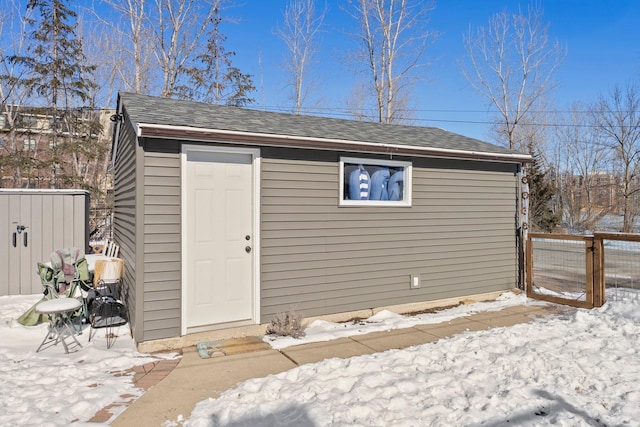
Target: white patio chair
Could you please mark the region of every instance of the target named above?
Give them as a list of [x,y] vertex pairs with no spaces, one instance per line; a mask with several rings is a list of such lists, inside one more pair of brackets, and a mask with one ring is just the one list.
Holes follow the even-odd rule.
[[106,243],[103,254],[107,256],[108,257],[117,258],[119,254],[119,252],[120,246],[113,241],[109,240]]

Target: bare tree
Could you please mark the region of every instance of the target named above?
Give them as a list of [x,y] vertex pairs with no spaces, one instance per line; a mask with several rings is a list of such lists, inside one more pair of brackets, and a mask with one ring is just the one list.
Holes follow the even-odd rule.
[[[126,89],[141,93],[158,93],[163,96],[197,99],[200,91],[192,87],[192,77],[201,67],[202,58],[211,52],[211,40],[205,36],[215,33],[220,22],[220,13],[225,7],[228,0],[104,0],[120,17],[125,25],[102,21],[114,28],[125,46],[122,57],[114,56],[117,60],[113,66],[119,70],[119,78]],[[227,76],[223,76],[237,84],[239,80],[242,87],[249,87],[240,80],[247,76],[235,70]],[[236,93],[240,97],[232,102],[241,104],[250,98]],[[154,87],[154,82],[160,82],[159,87]]]
[[416,81],[418,68],[425,65],[423,58],[427,44],[436,38],[436,34],[427,28],[429,14],[435,7],[432,2],[412,2],[405,0],[350,0],[350,15],[360,23],[360,29],[356,36],[361,43],[360,51],[356,55],[355,59],[362,69],[375,93],[376,120],[384,123],[401,122],[409,116],[406,107],[411,96],[410,89]]
[[592,114],[594,124],[608,145],[614,152],[621,179],[620,194],[622,198],[623,232],[633,232],[634,224],[640,213],[640,88],[637,82],[632,81],[623,88],[617,85],[612,89],[607,97],[601,96],[594,108]]
[[294,89],[291,97],[294,102],[294,112],[299,115],[309,91],[309,70],[317,50],[315,43],[315,38],[322,27],[327,8],[317,12],[315,0],[291,0],[285,9],[283,26],[277,30],[277,34],[287,47],[288,55],[285,61],[285,69],[289,78],[289,85]]
[[597,222],[612,210],[613,199],[610,193],[615,190],[613,177],[608,172],[610,150],[604,144],[600,135],[591,125],[585,106],[579,103],[575,103],[567,114],[560,118],[563,122],[562,126],[557,127],[556,134],[556,157],[554,173],[560,206],[564,218],[571,228],[581,230],[594,230]]
[[33,141],[33,148],[38,147],[38,138],[27,137],[17,129],[26,130],[29,134],[31,124],[23,120],[23,108],[29,92],[29,87],[24,84],[24,69],[10,59],[13,57],[25,55],[28,47],[27,39],[29,22],[31,22],[33,9],[23,9],[22,2],[11,0],[1,0],[0,5],[2,12],[0,16],[0,63],[0,116],[3,126],[0,126],[0,177],[7,178],[0,182],[0,186],[18,187],[22,185],[23,177],[29,177],[37,167],[30,149],[25,151],[25,144],[30,145]]
[[155,14],[155,21],[153,26],[155,53],[163,73],[162,96],[172,96],[181,79],[187,76],[185,64],[197,54],[203,37],[220,7],[221,0],[204,1],[186,0],[155,0],[156,9]]
[[111,39],[110,45],[118,45],[119,49],[108,53],[112,54],[111,60],[114,70],[118,75],[119,80],[125,90],[140,93],[150,93],[155,76],[153,60],[152,38],[149,28],[148,5],[146,0],[101,0],[115,12],[112,16],[117,16],[120,20],[103,20],[97,12],[96,15],[101,21],[105,28],[102,33],[108,35],[107,39]]
[[0,17],[0,52],[0,106],[11,124],[15,118],[15,114],[12,108],[21,104],[27,93],[27,88],[22,84],[24,71],[10,58],[25,55],[27,47],[27,37],[28,23],[32,21],[33,9],[22,10],[22,3],[14,0],[0,0],[0,9],[2,13]]
[[554,85],[553,75],[565,57],[565,51],[559,43],[551,41],[548,34],[548,25],[543,23],[543,12],[539,9],[530,7],[527,14],[502,12],[491,17],[487,26],[469,31],[463,40],[468,56],[462,67],[463,74],[472,87],[483,96],[499,111],[499,121],[494,131],[499,139],[504,141],[509,148],[533,153],[535,148],[532,144],[531,131],[522,128],[535,126],[538,119],[536,112],[543,111],[548,96]]
[[345,102],[347,110],[352,118],[357,121],[365,121],[370,120],[370,116],[367,111],[367,101],[371,96],[369,87],[362,82],[359,82],[351,88],[351,91]]

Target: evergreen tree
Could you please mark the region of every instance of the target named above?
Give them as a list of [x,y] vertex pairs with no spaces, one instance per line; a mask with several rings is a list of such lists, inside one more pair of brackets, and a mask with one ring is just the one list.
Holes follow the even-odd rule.
[[255,101],[249,95],[255,88],[250,75],[241,73],[239,69],[233,66],[228,68],[227,72],[224,77],[224,81],[232,88],[226,99],[226,104],[231,106],[242,107]]
[[242,73],[238,68],[233,65],[232,58],[236,52],[226,50],[224,44],[227,38],[220,30],[222,19],[218,10],[216,8],[212,22],[212,27],[208,35],[206,51],[195,58],[198,65],[186,70],[190,78],[189,86],[183,86],[176,90],[178,96],[184,99],[193,99],[219,105],[224,104],[242,107],[255,101],[249,95],[255,88],[251,75]]
[[529,202],[530,220],[533,231],[538,231],[551,232],[560,222],[560,215],[554,212],[551,206],[552,199],[554,195],[554,188],[547,176],[547,172],[542,169],[538,156],[534,154],[533,161],[527,168],[527,174],[529,182]]
[[22,82],[32,91],[36,93],[47,101],[47,107],[54,109],[77,107],[76,101],[80,101],[81,105],[89,101],[89,93],[97,86],[90,78],[96,66],[86,65],[86,59],[83,52],[81,40],[77,38],[76,31],[77,24],[76,20],[77,14],[68,7],[65,0],[29,0],[27,7],[35,18],[29,18],[28,24],[33,27],[32,42],[25,56],[12,56],[12,61],[24,67],[27,73]]
[[23,70],[19,83],[27,89],[31,104],[41,104],[40,117],[49,117],[48,152],[39,154],[38,162],[39,178],[48,173],[50,185],[63,188],[78,187],[97,190],[87,173],[90,163],[103,160],[107,150],[104,144],[97,144],[102,128],[94,111],[92,95],[97,85],[92,79],[96,66],[87,64],[81,41],[77,36],[77,14],[69,6],[67,0],[29,0],[27,4],[28,26],[32,29],[26,54],[10,56],[10,61]]

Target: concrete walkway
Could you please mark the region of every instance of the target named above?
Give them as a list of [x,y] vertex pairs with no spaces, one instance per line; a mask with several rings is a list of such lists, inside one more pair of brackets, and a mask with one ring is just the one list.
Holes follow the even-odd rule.
[[[317,362],[334,357],[344,358],[394,349],[399,349],[431,342],[466,331],[476,331],[528,322],[537,317],[558,313],[559,306],[549,305],[513,306],[496,312],[484,312],[438,324],[420,325],[405,329],[399,329],[289,347],[279,351],[272,349],[244,352],[237,350],[228,355],[203,359],[199,355],[195,346],[183,349],[183,357],[170,372],[166,371],[168,364],[162,364],[157,376],[152,375],[156,367],[152,367],[141,378],[151,375],[151,381],[159,381],[148,389],[140,398],[136,400],[112,422],[111,426],[161,426],[166,421],[176,421],[180,415],[187,419],[198,401],[217,397],[224,391],[245,380],[279,373],[303,364]],[[91,421],[108,421],[97,419]]]

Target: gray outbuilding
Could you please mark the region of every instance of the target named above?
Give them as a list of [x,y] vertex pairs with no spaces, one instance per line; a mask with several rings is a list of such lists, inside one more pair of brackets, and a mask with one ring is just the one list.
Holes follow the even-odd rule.
[[37,271],[37,263],[50,261],[50,254],[57,249],[76,247],[86,251],[89,243],[89,218],[90,196],[89,191],[69,189],[2,189],[0,193],[0,296],[37,294],[43,292],[43,286]]
[[113,148],[115,175],[114,239],[121,245],[120,253],[127,266],[123,283],[135,340],[139,343],[204,331],[268,323],[274,315],[294,309],[308,317],[476,295],[511,289],[519,284],[520,172],[531,156],[435,128],[383,124],[277,113],[123,93],[119,94]]

